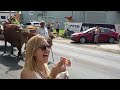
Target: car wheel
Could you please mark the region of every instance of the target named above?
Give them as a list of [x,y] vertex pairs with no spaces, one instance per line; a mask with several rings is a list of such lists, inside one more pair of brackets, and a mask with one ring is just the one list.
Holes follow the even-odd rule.
[[115,41],[113,37],[110,37],[109,39],[109,43],[114,43],[114,41]]
[[80,43],[85,43],[86,41],[85,37],[81,37],[80,39]]

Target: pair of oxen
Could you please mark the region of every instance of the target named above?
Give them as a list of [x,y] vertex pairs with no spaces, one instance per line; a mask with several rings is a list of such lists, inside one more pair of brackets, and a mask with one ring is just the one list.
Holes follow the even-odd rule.
[[[3,34],[4,36],[3,40],[5,41],[5,45],[4,52],[5,54],[7,52],[6,47],[7,47],[7,43],[8,41],[11,45],[11,54],[13,54],[13,47],[15,47],[19,50],[18,51],[17,59],[23,59],[22,52],[21,51],[23,50],[21,50],[24,43],[25,43],[25,48],[26,46],[26,44],[29,39],[33,36],[36,35],[36,29],[38,28],[31,26],[24,27],[22,30],[18,25],[13,24],[5,23],[4,22],[3,27],[5,29],[1,30],[0,29],[0,34]],[[52,40],[50,38],[49,40],[50,44],[52,44]]]

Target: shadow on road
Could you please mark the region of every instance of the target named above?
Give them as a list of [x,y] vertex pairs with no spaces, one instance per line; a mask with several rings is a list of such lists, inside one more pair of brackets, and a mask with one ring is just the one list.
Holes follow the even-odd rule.
[[[3,52],[4,52],[4,50],[5,46],[3,45],[1,46],[0,44],[0,51]],[[6,50],[8,51],[6,52],[10,52],[11,50],[11,46],[7,46]],[[17,51],[17,50],[14,46],[13,51]]]
[[0,57],[0,64],[2,64],[7,67],[8,67],[8,71],[5,72],[8,73],[9,71],[22,69],[23,67],[19,65],[18,64],[20,60],[16,59],[16,56],[11,56],[10,54],[6,54],[6,55],[1,54]]
[[[0,46],[0,51],[2,54],[1,55],[7,54],[11,54],[11,46],[7,46],[6,50],[8,51],[5,53],[4,52],[4,46],[2,46],[4,45]],[[13,47],[13,56],[17,57],[18,49],[15,47]],[[22,54],[22,58],[21,59],[21,60],[25,61],[22,59],[23,58],[25,57],[25,52],[20,53]]]

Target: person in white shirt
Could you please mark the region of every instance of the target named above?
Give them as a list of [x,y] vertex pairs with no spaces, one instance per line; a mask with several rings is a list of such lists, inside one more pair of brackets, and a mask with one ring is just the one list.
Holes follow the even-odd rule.
[[48,38],[49,38],[48,30],[46,26],[45,25],[45,21],[42,20],[40,23],[40,27],[41,28],[37,29],[36,33],[39,34],[40,34],[45,37]]
[[37,29],[36,33],[41,35],[45,37],[48,41],[49,45],[52,46],[53,45],[52,40],[49,36],[49,33],[47,28],[46,25],[45,21],[42,20],[40,23],[40,27],[41,28]]

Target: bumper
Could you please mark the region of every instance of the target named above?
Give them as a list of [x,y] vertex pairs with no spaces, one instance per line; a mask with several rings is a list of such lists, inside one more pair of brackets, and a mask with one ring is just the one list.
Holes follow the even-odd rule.
[[117,42],[119,42],[120,36],[120,34],[117,38]]
[[77,37],[73,36],[70,36],[70,39],[74,41],[78,42],[78,41]]

